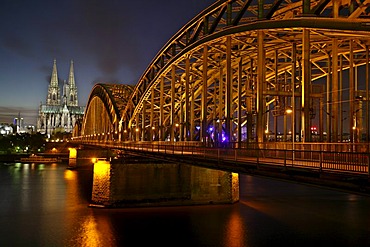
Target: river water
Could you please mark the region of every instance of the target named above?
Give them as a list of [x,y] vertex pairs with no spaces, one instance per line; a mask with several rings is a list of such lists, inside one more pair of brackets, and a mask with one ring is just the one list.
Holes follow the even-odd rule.
[[263,178],[244,175],[240,175],[240,202],[230,205],[187,206],[146,208],[104,209],[88,207],[91,191],[91,169],[73,171],[66,169],[66,165],[54,164],[19,164],[0,164],[0,246],[92,246],[216,246],[234,247],[288,246],[370,246],[370,197],[321,188]]

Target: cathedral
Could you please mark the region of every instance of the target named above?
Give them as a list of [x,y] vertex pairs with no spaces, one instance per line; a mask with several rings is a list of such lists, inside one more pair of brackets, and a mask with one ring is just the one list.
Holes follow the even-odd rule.
[[57,70],[56,61],[55,59],[54,62],[50,82],[48,88],[48,92],[45,104],[40,103],[37,125],[37,131],[43,134],[47,134],[49,137],[53,134],[60,132],[65,133],[63,132],[71,133],[76,123],[77,122],[82,120],[85,106],[78,106],[78,102],[77,89],[75,81],[73,61],[71,61],[69,73],[68,82],[64,81],[62,89],[62,95],[60,90]]

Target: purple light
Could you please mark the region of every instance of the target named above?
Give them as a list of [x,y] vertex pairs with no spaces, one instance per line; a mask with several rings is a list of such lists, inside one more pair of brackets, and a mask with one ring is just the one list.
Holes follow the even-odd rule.
[[211,133],[213,131],[213,127],[210,127],[209,130]]

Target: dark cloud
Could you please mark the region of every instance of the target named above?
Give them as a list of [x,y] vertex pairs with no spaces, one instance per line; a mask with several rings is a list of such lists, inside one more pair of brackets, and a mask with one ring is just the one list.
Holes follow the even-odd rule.
[[15,53],[24,57],[32,57],[33,55],[32,49],[31,48],[27,42],[27,40],[26,39],[22,39],[15,35],[9,33],[4,35],[3,36],[1,40],[3,46],[8,49]]
[[97,78],[90,83],[91,86],[93,86],[98,83],[115,84],[132,84],[138,81],[136,80],[135,82],[131,83],[126,81],[122,81],[122,79],[119,79],[115,77],[108,77],[110,76],[106,77]]
[[42,65],[44,66],[40,67],[40,71],[44,74],[46,75],[45,78],[45,83],[46,81],[48,85],[49,84],[51,79],[52,67],[50,66]]
[[[58,62],[58,73],[64,80],[68,78],[68,67],[70,59],[75,60],[75,73],[79,94],[80,103],[84,104],[92,87],[96,82],[109,83],[119,83],[135,85],[150,62],[162,47],[183,25],[210,4],[214,0],[155,0],[109,0],[105,1],[97,0],[65,0],[61,1],[39,0],[30,1],[18,0],[3,0],[0,9],[0,75],[3,84],[9,84],[9,89],[4,90],[0,98],[0,105],[33,105],[36,109],[39,102],[44,99],[47,93],[47,85],[50,81],[54,57]],[[25,109],[13,108],[8,115],[6,109],[0,108],[0,112],[5,111],[3,116],[14,117],[19,113],[26,114]],[[9,92],[15,92],[14,96]]]
[[[38,1],[34,4],[28,4],[29,11],[21,11],[22,15],[29,19],[24,19],[22,24],[14,25],[14,31],[23,25],[36,32],[29,32],[29,38],[20,39],[10,35],[6,42],[8,47],[24,56],[32,56],[31,47],[38,54],[40,49],[43,54],[63,59],[73,59],[94,61],[100,73],[107,78],[116,78],[120,71],[125,71],[128,77],[117,79],[117,81],[132,81],[132,78],[140,77],[149,63],[158,51],[177,30],[197,13],[191,13],[191,9],[198,8],[201,4],[196,1],[180,1],[170,2],[162,0],[154,1],[127,1],[111,0],[107,1],[95,0],[68,0],[59,2],[47,1]],[[182,11],[185,7],[190,10],[186,13]],[[34,44],[33,47],[26,46],[30,43]],[[13,5],[14,10],[18,9]],[[80,58],[76,57],[77,53]]]
[[136,72],[135,70],[141,61],[138,51],[139,49],[138,45],[134,40],[136,39],[134,30],[135,28],[130,10],[122,1],[91,1],[87,6],[85,1],[75,1],[74,10],[78,15],[78,19],[72,20],[72,24],[65,26],[65,33],[87,54],[93,54],[96,64],[103,74],[114,75],[123,67]]

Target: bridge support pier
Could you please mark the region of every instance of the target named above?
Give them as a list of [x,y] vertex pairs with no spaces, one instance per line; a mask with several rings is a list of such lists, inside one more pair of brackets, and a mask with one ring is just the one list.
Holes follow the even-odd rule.
[[94,165],[92,200],[92,206],[103,207],[135,207],[158,206],[192,205],[211,204],[227,204],[239,201],[239,174],[186,165],[163,163],[149,163],[119,164],[112,162],[99,160]]
[[68,167],[69,169],[73,169],[76,168],[77,164],[77,149],[75,148],[69,148],[69,152]]
[[75,169],[82,166],[91,165],[92,163],[92,158],[108,158],[108,150],[100,149],[85,149],[69,148],[69,152],[68,169]]

